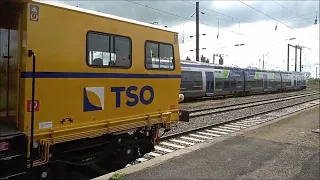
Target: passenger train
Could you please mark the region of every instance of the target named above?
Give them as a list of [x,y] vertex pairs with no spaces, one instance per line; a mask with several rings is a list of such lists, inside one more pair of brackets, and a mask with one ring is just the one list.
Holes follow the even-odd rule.
[[[134,160],[153,150],[159,138],[158,133],[161,128],[167,131],[180,120],[188,120],[188,113],[179,109],[179,95],[181,79],[181,70],[179,52],[178,33],[167,28],[58,3],[47,1],[25,0],[0,0],[0,134],[0,179],[57,179],[67,172],[70,166],[80,166],[89,168],[93,164],[103,163],[111,167],[122,167]],[[159,66],[160,59],[171,64],[167,68]],[[171,87],[169,92],[166,87]]]
[[181,60],[181,66],[182,70],[181,81],[180,94],[183,95],[183,99],[194,99],[206,97],[229,96],[238,96],[254,94],[268,93],[275,92],[294,91],[306,89],[306,77],[303,73],[297,72],[280,71],[242,68],[230,66],[225,66],[199,62]]

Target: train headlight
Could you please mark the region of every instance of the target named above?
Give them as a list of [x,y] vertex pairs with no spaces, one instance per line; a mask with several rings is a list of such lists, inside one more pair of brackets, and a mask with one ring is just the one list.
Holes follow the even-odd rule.
[[183,101],[184,99],[184,95],[183,94],[179,94],[179,103]]
[[38,142],[34,142],[33,145],[34,150],[35,149],[39,147],[39,143]]

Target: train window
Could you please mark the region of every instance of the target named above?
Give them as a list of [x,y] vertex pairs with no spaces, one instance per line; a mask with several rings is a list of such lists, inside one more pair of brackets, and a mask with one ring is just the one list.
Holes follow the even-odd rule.
[[222,89],[222,83],[223,79],[219,78],[215,78],[215,89]]
[[130,68],[132,60],[131,57],[131,39],[128,37],[95,32],[87,32],[87,64],[92,67],[107,67],[126,68]]
[[194,76],[194,81],[196,81],[198,83],[202,83],[202,73],[200,72],[194,72],[192,76],[193,78]]
[[291,86],[291,82],[288,78],[287,82],[287,86]]
[[231,88],[236,88],[236,80],[232,80],[234,81],[231,81]]
[[146,69],[159,69],[172,70],[175,68],[174,59],[173,45],[157,42],[146,41],[145,48],[145,65]]
[[253,80],[252,83],[252,87],[257,87],[257,80]]
[[271,87],[272,88],[276,86],[276,84],[275,80],[270,80],[269,78],[268,83],[268,87]]
[[189,71],[182,71],[181,76],[182,85],[185,90],[198,90],[202,88],[202,74],[201,72]]
[[225,80],[224,82],[223,80],[223,87],[225,88],[229,88],[230,87],[229,80]]
[[267,89],[268,85],[268,80],[266,79],[264,80],[263,81],[263,87],[266,87]]
[[253,86],[253,81],[251,79],[247,79],[247,86],[253,87],[251,86]]
[[216,82],[215,90],[216,89],[222,89],[222,82],[220,81],[218,82]]
[[261,79],[256,79],[253,81],[253,85],[251,86],[256,87],[263,87],[263,80]]

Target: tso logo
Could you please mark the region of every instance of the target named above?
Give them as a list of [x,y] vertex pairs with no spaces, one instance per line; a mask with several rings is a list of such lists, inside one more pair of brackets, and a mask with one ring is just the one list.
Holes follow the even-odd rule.
[[[138,89],[136,86],[131,86],[127,88],[125,87],[111,87],[111,92],[114,92],[116,95],[116,106],[117,108],[121,106],[121,92],[125,91],[128,98],[133,99],[130,101],[126,101],[126,105],[131,107],[137,105],[139,101],[143,104],[146,105],[147,105],[153,102],[154,96],[154,91],[152,87],[150,86],[145,86],[140,89],[139,94],[136,94]],[[148,98],[143,97],[148,90],[150,94],[150,97]]]
[[[154,98],[154,91],[152,87],[147,85],[148,86],[143,86],[140,90],[135,86],[129,86],[128,88],[124,87],[111,87],[110,92],[115,94],[114,95],[116,96],[116,100],[115,104],[116,108],[122,107],[121,106],[121,95],[124,91],[128,99],[125,104],[130,107],[136,106],[139,102],[140,102],[145,105],[151,104],[153,102]],[[104,87],[87,87],[85,88],[84,89],[84,98],[83,111],[86,112],[91,111],[104,110],[104,104],[105,99],[104,94]],[[145,95],[149,93],[149,96]]]
[[104,87],[88,87],[84,88],[84,96],[83,111],[86,112],[91,111],[104,110]]

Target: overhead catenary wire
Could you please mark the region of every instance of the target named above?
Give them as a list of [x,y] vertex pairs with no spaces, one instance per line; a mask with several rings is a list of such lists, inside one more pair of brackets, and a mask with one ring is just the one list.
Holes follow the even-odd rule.
[[[284,6],[273,0],[272,0],[273,2],[281,7],[294,14],[299,17],[303,18],[305,18],[300,15],[289,9]],[[306,20],[312,23],[312,24],[314,23],[309,20]]]
[[282,24],[291,29],[295,29],[290,26],[282,22],[267,14],[249,5],[245,3],[240,0],[238,0],[239,2],[247,6],[248,7],[249,7],[254,10],[272,19]]
[[[313,11],[313,12],[301,15],[302,18],[306,18],[303,16],[305,16],[316,13],[318,11]],[[295,17],[297,16],[290,18],[284,21],[285,22],[290,21],[294,19],[301,18],[299,17]],[[313,16],[313,18],[314,18],[314,17]]]
[[[203,6],[198,6],[201,7],[203,9],[225,16],[229,18],[230,18],[232,19],[227,21],[229,21],[240,22],[238,23],[242,22],[250,24],[252,24],[254,23],[241,19],[228,15],[225,14]],[[285,20],[285,23],[291,22],[290,20],[298,18],[301,18],[299,17],[295,17]],[[188,4],[194,5],[193,3],[185,0],[179,0],[185,3],[189,3]],[[315,12],[304,14],[305,15],[300,15],[301,17],[304,16],[312,14],[317,11],[313,11]],[[294,28],[287,26],[289,25],[283,24],[286,26],[292,29]],[[263,13],[265,16],[266,14],[262,12],[260,10],[260,13]],[[268,15],[267,16],[272,18],[273,20],[274,18]],[[280,22],[281,23],[280,21],[276,19],[276,21]],[[220,19],[221,20],[220,18],[216,18],[216,19]],[[299,21],[301,20],[297,20],[295,21]],[[267,26],[269,25],[264,25]],[[256,8],[255,10],[257,10]],[[238,21],[235,21],[236,20]]]
[[305,18],[300,19],[290,20],[284,21],[284,23],[289,23],[294,22],[303,21],[311,19],[314,19],[314,17],[307,17]]
[[[226,17],[228,17],[232,19],[231,21],[237,20],[238,21],[250,23],[250,22],[240,19],[237,18],[229,15],[227,15],[223,13],[210,9],[203,6],[198,6],[201,7],[201,8],[206,10],[209,11],[222,15]],[[190,2],[185,0],[180,0],[183,2],[194,5],[194,4]],[[219,19],[221,18],[216,18]]]
[[[182,16],[172,13],[162,10],[152,7],[151,7],[147,5],[142,4],[128,0],[124,0],[126,1],[133,4],[145,7],[151,9],[167,14],[187,20],[195,22],[195,20]],[[243,36],[245,36],[245,35],[241,33],[235,32],[231,30],[219,28],[221,30],[227,31],[229,32]],[[215,28],[217,28],[217,27],[210,24],[204,23],[198,23],[200,24]]]
[[[242,19],[239,19],[235,17],[228,15],[225,14],[214,10],[212,9],[207,8],[203,6],[198,6],[201,7],[203,9],[225,16],[230,18],[232,19],[227,21],[231,21],[238,20],[234,22],[243,22],[251,24],[253,23]],[[311,14],[315,14],[313,13],[320,11],[319,10],[315,11],[308,13],[300,15],[295,14],[296,16],[289,19],[282,21],[286,23],[291,22],[295,22],[290,20],[299,18],[303,18],[304,19],[294,20],[297,21],[298,21],[310,19],[311,18],[306,18],[302,16],[306,16]],[[194,5],[193,3],[185,0],[181,0],[182,2],[187,3],[193,5]],[[220,18],[216,18],[216,19],[220,19],[221,20]]]

